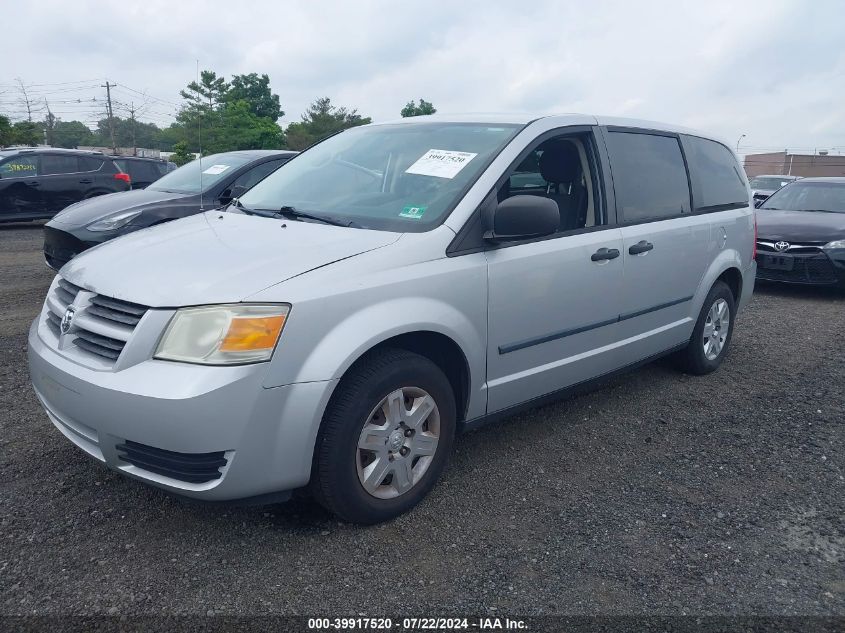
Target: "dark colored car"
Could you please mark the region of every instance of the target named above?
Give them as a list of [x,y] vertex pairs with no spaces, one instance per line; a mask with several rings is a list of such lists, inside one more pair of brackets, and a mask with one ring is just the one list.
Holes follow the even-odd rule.
[[124,234],[219,207],[238,197],[294,156],[297,152],[270,150],[245,150],[211,155],[191,162],[165,175],[147,188],[83,201],[64,210],[44,226],[44,253],[47,264],[57,270],[76,255],[89,248]]
[[131,189],[144,189],[157,180],[169,172],[176,168],[175,164],[159,159],[141,157],[113,156],[112,158],[117,166],[124,172],[129,174],[131,182]]
[[752,178],[749,183],[752,191],[753,202],[758,206],[772,194],[787,184],[801,178],[800,176],[784,175],[759,175]]
[[48,148],[17,148],[0,150],[0,221],[25,221],[50,218],[67,206],[82,200],[111,193],[124,192],[130,190],[130,176],[121,170],[112,158],[99,152]]
[[788,184],[770,196],[757,210],[758,233],[757,248],[757,278],[763,280],[805,284],[838,286],[845,289],[845,178],[805,178]]

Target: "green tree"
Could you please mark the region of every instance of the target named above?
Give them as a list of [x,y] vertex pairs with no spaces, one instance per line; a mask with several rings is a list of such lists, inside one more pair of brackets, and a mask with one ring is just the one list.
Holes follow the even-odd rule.
[[178,141],[173,146],[174,153],[170,156],[170,161],[174,162],[176,165],[181,166],[195,159],[193,155],[189,150],[188,145],[185,141]]
[[13,130],[11,122],[7,116],[0,115],[0,147],[13,144]]
[[96,144],[96,137],[88,127],[83,123],[79,121],[65,121],[57,120],[52,131],[52,145],[57,147],[70,148],[75,148],[81,146],[91,146]]
[[421,98],[418,105],[412,100],[405,105],[400,112],[402,117],[412,117],[424,115],[430,115],[436,113],[436,109],[431,102],[428,102]]
[[22,145],[36,145],[43,140],[43,129],[40,124],[28,121],[21,121],[13,124],[12,129],[12,143]]
[[329,98],[325,97],[314,101],[302,116],[302,121],[290,124],[286,130],[287,146],[291,149],[300,150],[333,134],[345,129],[370,123],[372,118],[359,115],[356,109],[350,110],[344,107],[333,106]]
[[[158,148],[160,143],[161,130],[154,123],[146,123],[130,119],[122,119],[114,116],[113,121],[115,133],[115,142],[118,147],[137,147]],[[97,126],[97,136],[94,144],[99,146],[110,147],[111,141],[109,119],[105,118],[98,121]]]
[[214,117],[215,124],[207,128],[203,135],[203,152],[212,153],[245,149],[277,149],[283,147],[283,133],[281,128],[268,117],[258,117],[251,110],[251,105],[246,101],[240,100],[226,104]]
[[187,102],[187,109],[191,110],[210,111],[219,105],[224,99],[229,87],[224,77],[218,77],[214,71],[203,70],[200,75],[200,82],[193,81],[189,83],[186,90],[181,90],[180,94]]
[[249,104],[250,110],[254,115],[271,119],[275,123],[284,113],[280,106],[280,100],[278,95],[272,93],[269,84],[269,78],[267,74],[250,73],[241,75],[234,75],[224,98],[227,102],[245,101]]

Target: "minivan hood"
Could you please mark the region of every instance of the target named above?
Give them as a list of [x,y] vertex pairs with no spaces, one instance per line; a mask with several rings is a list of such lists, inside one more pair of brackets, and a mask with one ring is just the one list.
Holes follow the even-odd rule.
[[97,246],[76,257],[61,269],[61,275],[73,283],[104,295],[153,307],[176,307],[206,304],[238,302],[261,290],[308,271],[395,242],[401,234],[388,232],[339,227],[310,222],[273,219],[227,212],[211,211],[135,232]]
[[836,240],[845,239],[845,213],[798,211],[760,209],[756,211],[759,238],[766,240],[781,240],[797,242],[827,242]]
[[123,211],[157,205],[166,202],[187,198],[196,195],[152,190],[148,188],[102,195],[83,200],[68,207],[50,221],[48,225],[66,230],[80,228],[109,215]]

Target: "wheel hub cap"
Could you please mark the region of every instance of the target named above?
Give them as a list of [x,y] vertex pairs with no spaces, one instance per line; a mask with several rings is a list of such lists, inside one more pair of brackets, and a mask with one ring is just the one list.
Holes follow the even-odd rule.
[[402,387],[392,392],[379,402],[369,415],[361,430],[357,446],[356,465],[359,481],[365,491],[376,498],[387,499],[399,496],[407,492],[419,483],[431,464],[436,452],[440,433],[440,420],[438,407],[433,397],[423,389],[416,387]]
[[390,434],[388,441],[388,448],[392,451],[397,451],[403,446],[405,437],[403,432],[397,430]]

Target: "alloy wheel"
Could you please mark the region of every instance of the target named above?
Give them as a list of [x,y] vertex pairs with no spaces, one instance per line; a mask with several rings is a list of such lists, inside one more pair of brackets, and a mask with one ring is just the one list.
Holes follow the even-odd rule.
[[703,344],[704,354],[707,360],[713,361],[720,355],[723,349],[729,333],[730,323],[730,309],[727,302],[723,298],[719,298],[713,304],[708,313],[703,330]]

